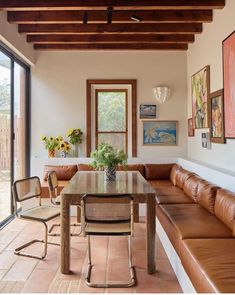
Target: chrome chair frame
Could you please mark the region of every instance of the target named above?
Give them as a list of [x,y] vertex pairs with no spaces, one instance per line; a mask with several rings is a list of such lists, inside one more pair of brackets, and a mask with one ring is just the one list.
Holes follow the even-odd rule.
[[[96,288],[126,288],[131,287],[136,285],[136,278],[135,269],[132,262],[132,250],[131,252],[132,244],[131,238],[133,235],[134,226],[133,211],[133,197],[130,195],[124,194],[126,195],[89,195],[87,194],[82,197],[81,202],[81,215],[82,228],[83,236],[88,236],[88,265],[86,274],[85,278],[85,282],[89,287]],[[90,235],[104,235],[111,236],[124,235],[128,235],[128,258],[130,274],[131,280],[127,283],[92,283],[91,280],[92,267],[93,267],[91,259],[91,248]],[[86,232],[86,221],[87,223],[85,210],[86,198],[90,196],[90,197],[103,198],[122,197],[126,197],[130,199],[130,211],[131,209],[130,216],[130,234],[126,233],[100,233],[100,232],[90,234]],[[118,223],[121,221],[112,221],[112,223]]]
[[[39,259],[40,260],[44,259],[46,257],[47,253],[48,244],[59,246],[60,246],[60,244],[51,242],[48,241],[48,227],[45,221],[33,219],[21,216],[18,211],[17,204],[17,202],[21,202],[34,198],[38,198],[39,200],[39,206],[42,206],[41,201],[41,193],[42,193],[41,189],[40,180],[39,178],[35,176],[36,177],[31,177],[15,181],[12,187],[13,196],[14,202],[14,213],[15,215],[18,219],[29,220],[33,222],[38,222],[43,224],[45,229],[45,236],[44,240],[35,239],[22,245],[22,246],[18,247],[14,250],[14,254],[21,256]],[[18,195],[16,187],[17,183],[25,181],[30,179],[35,179],[39,182],[40,192],[38,193],[33,196],[23,199],[25,200],[19,200]],[[43,243],[44,245],[44,250],[42,255],[41,256],[24,253],[21,253],[21,251],[34,243]]]
[[[58,191],[58,182],[57,178],[56,173],[55,171],[52,171],[48,173],[48,180],[49,190],[50,200],[51,204],[55,206],[59,206],[61,202],[57,202],[55,201],[58,196],[59,196]],[[52,233],[52,232],[55,227],[59,227],[62,225],[59,223],[56,223],[52,224],[48,232],[50,237],[51,236],[60,236],[60,234],[54,233]],[[82,231],[81,229],[80,232],[76,234],[71,233],[70,236],[80,236]],[[71,226],[76,226],[74,227],[80,226],[82,225],[78,223],[75,223],[70,225]],[[53,184],[52,177],[55,176],[56,178],[56,184]],[[77,205],[76,206],[80,208],[81,208],[81,206]]]

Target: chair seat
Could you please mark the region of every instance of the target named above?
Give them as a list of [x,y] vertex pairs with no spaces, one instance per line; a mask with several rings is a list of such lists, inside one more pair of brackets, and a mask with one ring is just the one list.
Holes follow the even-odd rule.
[[131,234],[131,230],[130,223],[114,223],[116,224],[108,223],[93,223],[90,222],[86,223],[85,231],[87,234],[96,235],[106,235],[125,234]]
[[20,214],[21,218],[22,218],[41,221],[46,222],[60,215],[60,208],[49,206],[38,206],[22,212]]

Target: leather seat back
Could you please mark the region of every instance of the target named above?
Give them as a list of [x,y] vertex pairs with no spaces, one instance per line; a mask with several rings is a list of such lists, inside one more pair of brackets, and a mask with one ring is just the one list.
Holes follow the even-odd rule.
[[77,165],[45,165],[44,168],[44,174],[43,179],[46,180],[47,180],[49,172],[54,171],[56,172],[57,179],[60,180],[70,180],[78,170],[77,167]]
[[212,214],[214,215],[214,210],[216,194],[219,187],[210,183],[205,180],[202,180],[198,185],[197,202],[198,200],[199,205],[200,205]]
[[198,186],[199,184],[202,180],[199,176],[195,175],[191,175],[188,179],[187,178],[183,185],[183,190],[185,194],[189,197],[195,201],[193,202],[198,202],[197,199]]
[[117,168],[118,171],[139,171],[144,178],[145,176],[145,169],[144,164],[129,164],[125,166],[121,165],[120,164]]
[[215,202],[215,206],[214,210],[215,212],[215,216],[219,219],[230,228],[233,232],[233,236],[235,236],[235,193],[233,193],[225,189],[218,189],[217,192]]
[[176,184],[179,188],[183,189],[183,186],[185,182],[190,176],[194,174],[194,173],[188,171],[182,168],[180,168],[177,170],[176,179]]
[[174,164],[172,163],[168,164],[145,164],[145,176],[146,180],[166,180],[170,179],[170,176],[172,168]]
[[172,167],[170,175],[170,179],[174,186],[176,186],[176,177],[178,169],[179,169],[182,167],[177,164],[174,164]]

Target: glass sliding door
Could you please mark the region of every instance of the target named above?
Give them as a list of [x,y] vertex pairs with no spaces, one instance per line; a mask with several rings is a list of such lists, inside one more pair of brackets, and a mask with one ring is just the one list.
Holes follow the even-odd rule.
[[0,222],[7,218],[11,213],[11,59],[6,55],[0,51]]
[[29,132],[28,122],[29,104],[29,97],[28,93],[29,83],[29,68],[21,62],[13,55],[0,46],[0,225],[12,215],[13,211],[11,188],[13,181],[28,176],[27,168],[29,167],[29,147],[27,143],[29,140],[28,136]]

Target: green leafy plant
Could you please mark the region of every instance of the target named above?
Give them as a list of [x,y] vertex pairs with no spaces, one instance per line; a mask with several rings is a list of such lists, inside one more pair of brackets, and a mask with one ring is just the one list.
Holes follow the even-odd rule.
[[48,150],[53,150],[57,149],[60,145],[61,141],[63,141],[63,137],[61,136],[56,137],[50,136],[51,137],[41,136],[41,140],[43,141],[45,149]]
[[116,168],[119,164],[126,165],[127,163],[127,156],[124,152],[123,150],[115,149],[110,145],[106,143],[100,143],[97,150],[96,150],[91,153],[91,157],[93,158],[93,162],[91,164],[92,167],[98,170],[98,169],[109,168]]
[[69,142],[74,145],[75,144],[81,144],[82,142],[82,137],[83,133],[80,128],[75,128],[77,129],[70,129],[67,133],[68,139],[69,137]]

